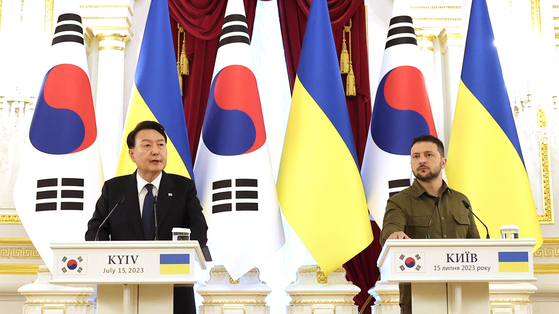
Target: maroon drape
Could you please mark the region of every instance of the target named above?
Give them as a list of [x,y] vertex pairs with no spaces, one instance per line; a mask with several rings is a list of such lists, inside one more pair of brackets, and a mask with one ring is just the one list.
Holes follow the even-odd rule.
[[[186,31],[186,52],[189,63],[190,74],[183,77],[183,103],[190,144],[190,150],[193,163],[195,159],[201,132],[216,57],[219,38],[223,22],[227,0],[168,0],[175,47],[177,46],[178,22]],[[257,0],[244,0],[246,16],[250,35],[253,25]]]
[[[341,52],[343,29],[352,19],[351,37],[352,61],[355,74],[357,95],[346,97],[347,105],[351,123],[359,164],[361,164],[367,139],[367,135],[371,114],[371,102],[369,81],[367,43],[366,24],[364,2],[353,0],[327,0],[338,58]],[[311,0],[278,0],[279,13],[290,85],[292,90],[296,74]],[[381,250],[380,241],[380,231],[376,223],[372,222],[375,239],[371,245],[358,255],[344,265],[348,279],[361,288],[361,292],[354,299],[356,303],[361,308],[369,296],[367,291],[374,286],[380,274],[375,262]],[[363,308],[362,313],[370,313],[370,307],[374,302],[374,298],[366,308]],[[342,75],[344,85],[347,75]],[[346,37],[346,41],[349,50],[349,41]]]
[[[352,39],[352,60],[355,73],[357,96],[346,97],[357,153],[359,165],[361,164],[364,151],[371,114],[371,107],[368,66],[367,44],[364,3],[360,1],[346,0],[329,0],[328,5],[331,19],[338,57],[341,51],[343,28],[352,19],[351,35]],[[287,68],[291,89],[294,83],[310,5],[310,0],[278,0],[279,11]],[[343,74],[344,86],[346,76]]]
[[368,290],[374,286],[380,275],[379,269],[376,265],[376,262],[380,254],[382,247],[379,240],[381,235],[381,231],[375,221],[371,221],[371,225],[373,232],[374,240],[371,245],[349,261],[344,266],[346,272],[346,276],[349,281],[361,288],[360,292],[354,299],[362,314],[371,314],[371,306],[374,305],[375,299],[371,298],[365,308],[361,309],[367,301],[369,297]]

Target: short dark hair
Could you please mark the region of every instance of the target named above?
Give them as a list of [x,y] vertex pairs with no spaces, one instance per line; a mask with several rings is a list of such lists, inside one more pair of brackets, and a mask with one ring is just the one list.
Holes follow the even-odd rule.
[[135,147],[135,139],[138,132],[142,130],[149,129],[155,130],[161,134],[164,138],[165,139],[165,143],[167,143],[167,135],[166,135],[164,127],[160,124],[154,121],[145,121],[138,123],[136,127],[128,134],[127,139],[127,145],[129,149],[131,149]]
[[437,145],[437,149],[442,157],[444,157],[444,146],[441,140],[436,137],[432,135],[420,135],[422,136],[415,137],[410,148],[414,146],[416,142],[431,142]]

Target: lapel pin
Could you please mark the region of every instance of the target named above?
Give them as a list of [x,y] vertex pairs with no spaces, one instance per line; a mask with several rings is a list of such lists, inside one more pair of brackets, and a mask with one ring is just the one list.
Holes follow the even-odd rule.
[[174,195],[172,193],[168,193],[168,196],[171,197]]

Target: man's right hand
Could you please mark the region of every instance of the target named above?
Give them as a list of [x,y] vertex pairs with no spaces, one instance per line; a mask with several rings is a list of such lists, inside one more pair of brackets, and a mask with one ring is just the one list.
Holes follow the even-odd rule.
[[390,239],[412,239],[402,231],[398,231],[393,233],[387,238]]

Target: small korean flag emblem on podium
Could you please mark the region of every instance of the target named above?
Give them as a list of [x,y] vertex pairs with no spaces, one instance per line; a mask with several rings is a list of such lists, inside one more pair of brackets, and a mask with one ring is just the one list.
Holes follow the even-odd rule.
[[397,257],[396,261],[397,265],[398,272],[425,272],[424,261],[424,253],[397,253]]

